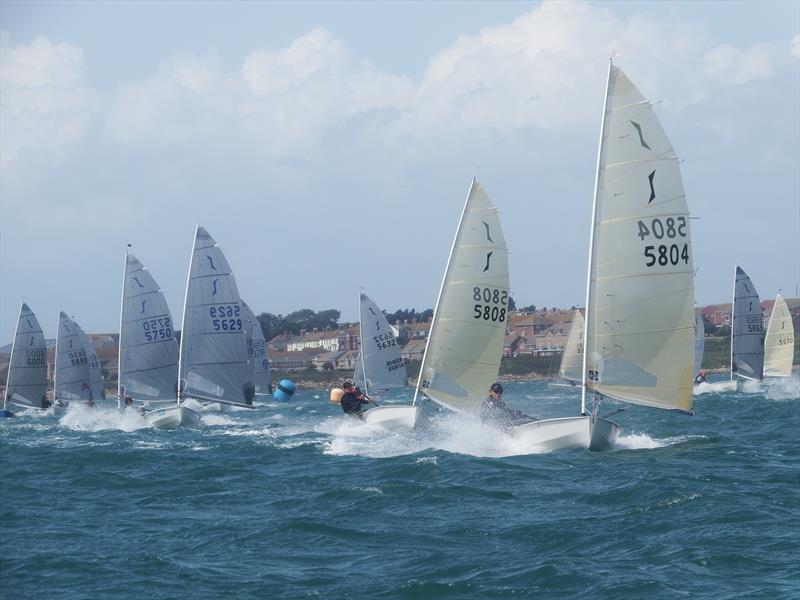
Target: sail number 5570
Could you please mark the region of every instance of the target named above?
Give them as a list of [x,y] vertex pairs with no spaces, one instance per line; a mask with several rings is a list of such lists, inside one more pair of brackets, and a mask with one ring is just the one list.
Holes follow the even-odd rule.
[[473,318],[496,322],[504,322],[506,318],[506,306],[508,298],[508,291],[492,288],[475,286],[473,289],[473,299],[476,303],[473,308]]
[[675,240],[679,243],[671,243],[646,245],[643,252],[647,267],[673,265],[678,265],[681,261],[688,265],[689,259],[689,242],[680,243],[679,239],[688,237],[686,216],[678,217],[654,218],[649,221],[643,220],[637,220],[637,234],[643,243],[648,237],[657,240]]

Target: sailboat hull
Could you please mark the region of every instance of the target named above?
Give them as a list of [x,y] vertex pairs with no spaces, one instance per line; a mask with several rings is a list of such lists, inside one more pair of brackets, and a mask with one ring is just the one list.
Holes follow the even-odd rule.
[[535,421],[514,427],[510,435],[528,445],[533,446],[549,452],[567,449],[579,448],[594,451],[606,451],[612,449],[620,431],[620,426],[616,423],[604,418],[585,416],[578,416]]
[[377,426],[392,431],[409,431],[414,428],[421,409],[419,406],[404,405],[396,405],[392,406],[381,406],[370,409],[363,413],[363,418],[364,422],[370,425]]
[[548,389],[552,391],[558,391],[566,389],[572,389],[580,391],[583,388],[579,382],[572,382],[570,383],[548,383]]
[[199,424],[201,417],[199,413],[191,409],[184,406],[175,406],[167,408],[153,410],[145,414],[144,417],[149,426],[158,429],[166,429],[164,430],[176,429],[182,426],[191,426]]
[[4,410],[0,410],[0,418],[13,418],[15,417],[14,413],[8,410],[2,409]]

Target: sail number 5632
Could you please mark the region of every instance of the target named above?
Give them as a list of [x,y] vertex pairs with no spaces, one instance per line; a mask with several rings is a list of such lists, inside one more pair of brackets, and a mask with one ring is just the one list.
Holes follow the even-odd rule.
[[494,288],[474,286],[472,299],[477,302],[473,308],[473,318],[496,322],[504,322],[506,318],[506,306],[508,298],[508,292]]

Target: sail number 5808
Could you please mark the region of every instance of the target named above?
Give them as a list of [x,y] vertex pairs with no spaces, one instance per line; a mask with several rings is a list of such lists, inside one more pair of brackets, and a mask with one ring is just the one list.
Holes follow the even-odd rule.
[[508,291],[493,288],[474,286],[472,299],[477,302],[473,308],[473,318],[496,322],[504,322],[506,317],[506,306],[508,298]]

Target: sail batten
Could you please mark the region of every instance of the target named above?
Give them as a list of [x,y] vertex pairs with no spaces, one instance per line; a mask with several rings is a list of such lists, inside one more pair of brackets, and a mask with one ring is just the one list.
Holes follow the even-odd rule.
[[694,327],[693,255],[689,227],[688,209],[676,155],[651,106],[620,69],[611,64],[600,140],[588,278],[584,370],[582,377],[587,390],[626,402],[690,413],[693,402],[692,394]]

